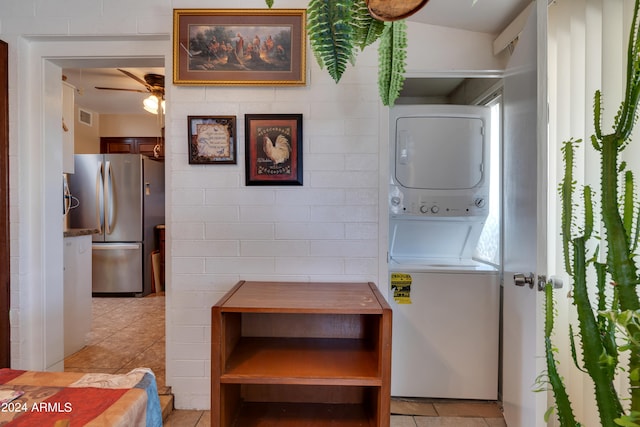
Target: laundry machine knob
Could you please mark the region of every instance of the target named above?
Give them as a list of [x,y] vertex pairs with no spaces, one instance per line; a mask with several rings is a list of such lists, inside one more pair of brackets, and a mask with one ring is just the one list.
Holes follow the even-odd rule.
[[428,208],[424,205],[420,206],[420,212],[424,214],[428,213],[429,212]]
[[399,206],[401,203],[401,198],[396,196],[392,197],[391,198],[391,204],[394,206]]
[[475,206],[479,208],[483,208],[484,207],[486,203],[484,198],[479,198],[475,200]]
[[439,207],[434,205],[434,206],[431,207],[430,211],[435,214],[439,212]]

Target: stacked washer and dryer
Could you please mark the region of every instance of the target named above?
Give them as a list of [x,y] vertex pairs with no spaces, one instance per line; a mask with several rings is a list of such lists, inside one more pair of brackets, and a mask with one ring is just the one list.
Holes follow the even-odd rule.
[[393,396],[493,400],[498,398],[500,286],[496,267],[474,260],[474,252],[489,212],[490,126],[490,107],[458,105],[399,105],[391,108],[390,135],[389,250],[388,262],[390,279],[388,299],[393,309],[393,342],[391,391]]

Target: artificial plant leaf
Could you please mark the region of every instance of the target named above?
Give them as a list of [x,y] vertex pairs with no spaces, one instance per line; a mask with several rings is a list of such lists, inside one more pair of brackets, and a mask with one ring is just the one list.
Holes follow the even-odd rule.
[[274,0],[265,0],[266,2],[266,6],[267,4],[268,8],[272,8],[273,4],[274,4]]
[[352,8],[352,24],[354,31],[353,37],[354,41],[354,45],[358,46],[361,50],[378,40],[385,28],[384,22],[373,18],[369,12],[365,0],[354,0]]
[[636,423],[637,419],[624,415],[624,416],[614,419],[615,424],[616,424],[623,427],[640,427],[640,425]]
[[312,50],[317,61],[321,68],[325,68],[337,84],[346,68],[348,62],[353,62],[354,55],[353,36],[353,28],[351,24],[351,9],[353,0],[310,0],[307,11],[307,30]]
[[548,408],[544,415],[544,419],[545,423],[548,423],[552,414],[555,412],[555,408],[556,407],[552,406]]
[[381,37],[378,50],[379,62],[378,78],[379,94],[381,100],[385,106],[393,105],[398,97],[403,86],[405,69],[407,45],[406,22],[402,20],[385,23],[385,29]]

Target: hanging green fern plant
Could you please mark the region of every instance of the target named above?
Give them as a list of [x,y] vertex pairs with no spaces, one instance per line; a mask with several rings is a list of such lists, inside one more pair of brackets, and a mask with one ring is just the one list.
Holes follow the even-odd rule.
[[353,28],[351,24],[351,7],[354,0],[311,0],[308,9],[307,29],[311,46],[317,61],[321,68],[325,68],[336,83],[340,80],[349,62],[353,63],[354,59]]
[[[380,98],[384,105],[393,105],[403,87],[407,45],[406,26],[405,21],[384,22],[375,18],[370,14],[365,0],[311,0],[308,5],[307,14],[307,31],[314,56],[322,69],[326,68],[331,77],[338,83],[349,63],[355,64],[356,48],[361,51],[378,40],[381,41],[378,49],[379,63],[378,77]],[[265,0],[269,8],[273,7],[274,0]]]
[[404,83],[404,78],[406,58],[407,41],[406,30],[406,23],[403,21],[385,22],[385,30],[381,36],[379,48],[379,67],[378,84],[380,97],[384,105],[388,106],[394,104],[399,95]]
[[364,0],[356,0],[353,2],[352,15],[352,24],[354,28],[354,43],[359,47],[361,51],[379,39],[385,28],[384,22],[376,19],[371,16]]

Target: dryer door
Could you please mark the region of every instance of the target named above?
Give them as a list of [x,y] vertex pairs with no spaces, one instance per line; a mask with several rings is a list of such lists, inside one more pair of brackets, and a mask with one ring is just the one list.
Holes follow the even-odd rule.
[[400,185],[406,188],[440,190],[456,190],[471,189],[481,184],[483,180],[484,124],[482,118],[433,116],[427,117],[398,117],[396,126],[395,178]]

